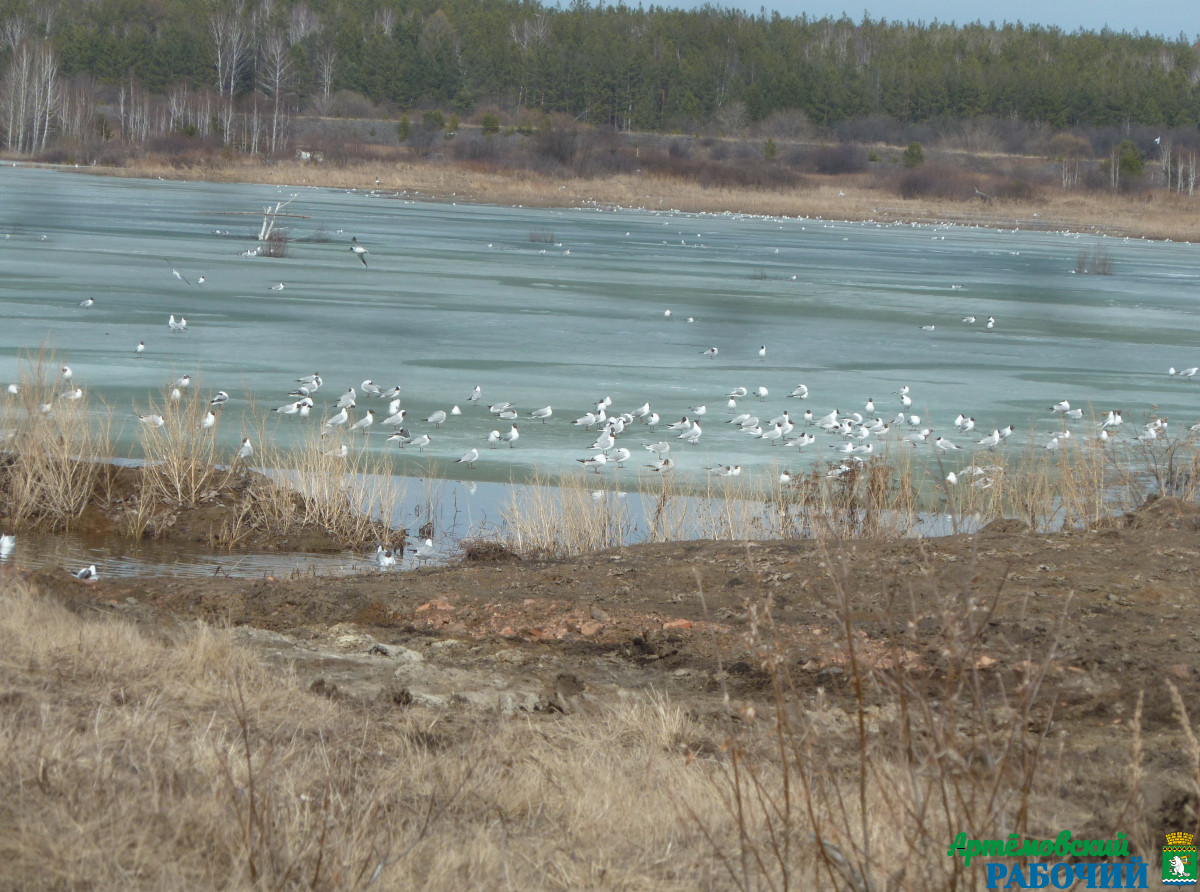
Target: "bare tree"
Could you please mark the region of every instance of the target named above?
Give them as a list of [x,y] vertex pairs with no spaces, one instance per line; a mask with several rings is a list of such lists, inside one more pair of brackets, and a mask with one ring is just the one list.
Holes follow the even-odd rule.
[[322,98],[326,104],[329,100],[334,80],[337,55],[331,44],[327,44],[318,50],[314,59],[317,76],[321,86]]
[[24,40],[14,48],[0,91],[0,105],[3,109],[5,124],[5,145],[9,150],[21,153],[31,153],[44,150],[49,140],[51,129],[56,123],[62,96],[57,59],[52,46],[46,41],[35,43],[29,40]]
[[397,19],[395,8],[385,7],[376,10],[374,17],[374,25],[381,30],[387,35],[391,35],[395,28]]
[[244,70],[249,57],[250,36],[244,14],[244,3],[239,0],[231,10],[214,10],[209,22],[209,31],[213,46],[217,78],[216,82],[221,104],[220,112],[222,121],[224,143],[228,145],[232,138],[232,128],[234,109],[234,97],[240,77]]
[[260,89],[273,100],[270,134],[270,150],[272,154],[276,153],[281,137],[281,103],[283,103],[282,112],[286,115],[285,93],[290,87],[292,68],[289,46],[283,33],[274,29],[266,35],[262,45],[262,55],[259,80]]
[[298,43],[310,35],[320,32],[320,22],[315,12],[302,0],[291,9],[287,36],[290,44]]
[[0,44],[14,51],[23,41],[28,31],[28,24],[24,18],[15,16],[4,20],[0,25]]

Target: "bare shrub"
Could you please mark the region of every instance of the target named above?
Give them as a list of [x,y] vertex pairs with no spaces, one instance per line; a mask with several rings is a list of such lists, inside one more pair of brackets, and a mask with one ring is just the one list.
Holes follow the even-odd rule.
[[975,188],[970,174],[943,164],[929,163],[904,171],[899,177],[896,186],[898,193],[905,199],[935,199],[965,201],[975,197]]
[[859,145],[852,143],[843,143],[835,145],[822,147],[817,150],[813,158],[813,164],[816,171],[823,174],[841,174],[856,173],[866,169],[868,160],[866,151]]
[[259,256],[275,258],[287,258],[290,239],[287,229],[275,228],[268,235],[266,239],[261,245]]

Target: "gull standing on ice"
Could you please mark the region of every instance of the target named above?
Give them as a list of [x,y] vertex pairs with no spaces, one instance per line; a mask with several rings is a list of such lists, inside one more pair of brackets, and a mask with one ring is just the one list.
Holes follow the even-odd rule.
[[442,410],[435,410],[426,420],[427,423],[431,423],[438,427],[447,420],[447,413]]
[[461,457],[455,460],[455,463],[464,463],[471,467],[478,460],[479,454],[477,448],[471,448]]
[[368,434],[368,428],[374,423],[375,417],[373,410],[368,410],[366,416],[353,424],[350,428],[351,431],[359,430],[363,431],[364,436]]
[[497,430],[492,430],[488,435],[486,439],[491,449],[495,449],[501,440],[501,433]]
[[548,405],[542,408],[532,410],[529,414],[531,418],[540,419],[544,425],[546,420],[552,416],[552,407]]
[[520,435],[516,423],[514,423],[510,431],[502,438],[509,443],[510,448],[514,447]]
[[88,308],[92,307],[95,303],[95,299],[89,297],[82,301],[78,303],[81,308]]

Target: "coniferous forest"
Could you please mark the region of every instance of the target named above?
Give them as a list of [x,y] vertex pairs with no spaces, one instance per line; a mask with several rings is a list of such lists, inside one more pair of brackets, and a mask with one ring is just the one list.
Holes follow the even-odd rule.
[[955,126],[994,141],[1060,138],[1060,154],[1111,158],[1135,164],[1154,132],[1182,151],[1200,147],[1200,42],[1110,31],[1070,33],[1038,26],[834,20],[752,15],[712,6],[695,11],[574,3],[563,9],[525,0],[98,0],[0,0],[0,146],[14,154],[68,153],[66,157],[93,159],[109,142],[135,146],[152,140],[201,141],[243,152],[295,152],[301,118],[387,119],[393,141],[419,143],[469,122],[486,135],[504,127],[530,132],[546,119],[614,133],[819,136],[843,142],[906,144],[914,135]]

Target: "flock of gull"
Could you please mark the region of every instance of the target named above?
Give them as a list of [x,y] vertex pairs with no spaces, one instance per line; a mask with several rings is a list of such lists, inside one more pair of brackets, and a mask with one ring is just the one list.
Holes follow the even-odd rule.
[[[519,408],[511,401],[485,399],[481,384],[464,393],[461,404],[413,416],[405,407],[400,384],[384,388],[368,378],[328,399],[323,376],[316,372],[295,377],[288,401],[273,409],[274,414],[312,420],[331,443],[321,454],[333,462],[349,458],[352,445],[385,435],[385,442],[420,454],[457,445],[447,459],[476,434],[451,433],[465,415],[478,431],[477,418],[488,419],[488,433],[452,460],[466,469],[486,460],[488,451],[536,442],[545,427],[569,428],[576,444],[573,462],[594,475],[636,464],[654,474],[668,475],[703,441],[706,455],[762,448],[775,450],[777,468],[802,463],[831,478],[841,478],[893,448],[924,449],[948,459],[961,457],[944,478],[945,484],[990,488],[999,469],[983,457],[1005,446],[1016,430],[1015,425],[979,425],[969,413],[960,413],[951,427],[938,431],[930,418],[917,411],[911,387],[902,386],[878,401],[869,397],[850,411],[829,407],[807,408],[814,396],[805,384],[797,383],[772,407],[767,386],[733,386],[694,405],[652,408],[647,400],[638,406],[616,407],[609,395],[582,402],[585,409],[559,413],[550,405]],[[1083,411],[1064,400],[1048,408],[1062,426],[1041,445],[1054,451],[1078,435],[1102,447],[1119,434],[1123,421],[1119,410],[1110,410],[1084,434]],[[231,394],[219,389],[208,397],[201,428],[214,430]],[[75,401],[84,397],[70,366],[60,368],[56,398]],[[717,478],[739,478],[744,473],[740,462],[707,460],[702,470]],[[1135,434],[1137,441],[1150,442],[1166,435],[1166,419],[1153,419]],[[167,400],[178,403],[194,382],[186,373],[168,384]],[[246,436],[230,459],[233,467],[252,459],[255,445]],[[386,571],[396,566],[397,554],[380,545],[375,552],[376,567]],[[170,314],[166,324],[170,336],[191,333],[186,316]],[[960,324],[995,331],[996,318],[966,315]],[[435,556],[433,539],[425,537],[412,553],[419,562]],[[138,413],[139,423],[156,429],[167,422],[160,412]],[[13,533],[0,535],[0,560],[8,560],[16,547]],[[353,238],[347,250],[366,268],[368,251]],[[185,277],[167,260],[172,276],[190,287],[202,286],[207,279]],[[715,362],[727,356],[715,344],[699,351],[702,359]],[[778,485],[786,488],[805,476],[785,469],[778,476]],[[72,575],[90,582],[100,577],[91,564]],[[1168,373],[1188,380],[1200,375],[1200,366]],[[78,302],[83,311],[97,306],[95,297]],[[756,348],[758,361],[765,361],[768,347],[763,343]],[[145,340],[132,349],[138,357],[146,352]],[[734,348],[734,354],[753,355],[754,349]],[[17,383],[7,387],[9,397],[20,393]],[[281,293],[287,285],[280,281],[269,289]],[[52,401],[41,405],[42,413],[53,412]],[[666,323],[675,318],[668,308],[662,315]],[[928,322],[919,328],[932,332],[936,326]]]

